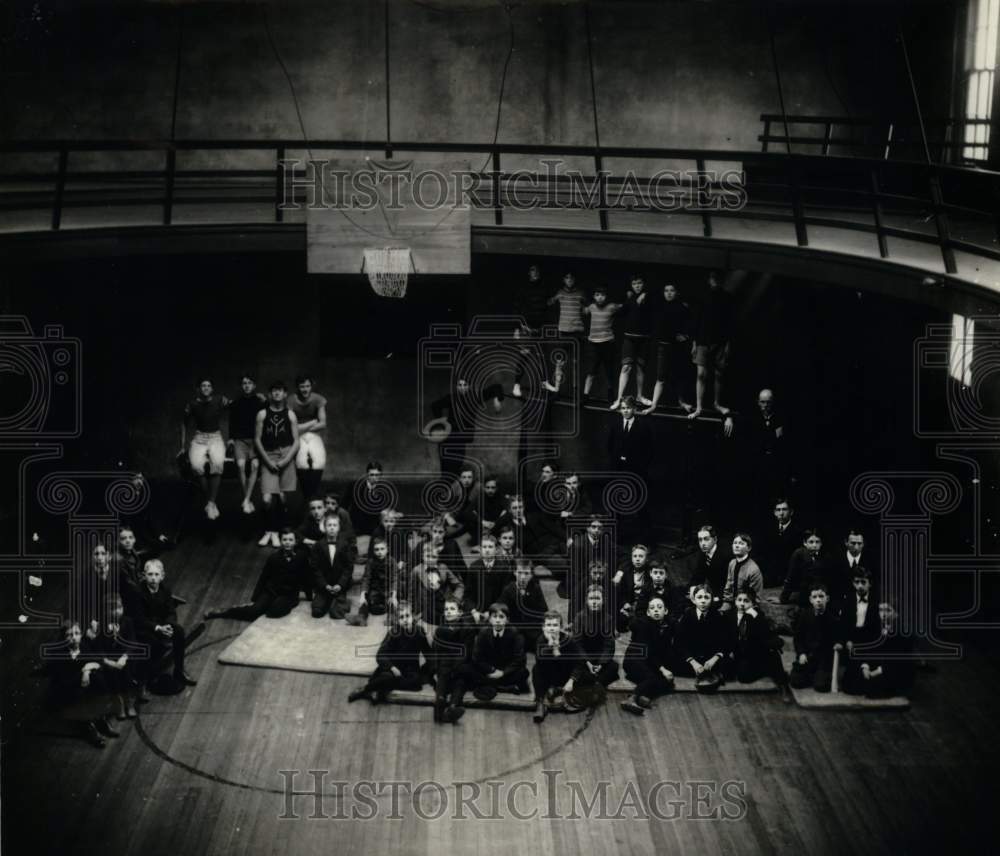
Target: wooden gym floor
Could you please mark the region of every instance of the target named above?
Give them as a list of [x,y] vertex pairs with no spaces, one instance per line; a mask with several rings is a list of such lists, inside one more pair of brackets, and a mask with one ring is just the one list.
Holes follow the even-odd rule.
[[[200,683],[180,697],[154,698],[105,750],[59,735],[31,713],[43,683],[26,675],[26,638],[4,639],[3,842],[7,853],[183,854],[372,852],[409,854],[576,853],[915,853],[971,851],[991,830],[1000,752],[996,735],[1000,674],[996,662],[969,645],[962,660],[921,673],[909,712],[810,712],[782,702],[777,694],[667,697],[642,719],[632,718],[613,701],[592,715],[553,715],[539,727],[523,713],[469,710],[459,726],[435,725],[427,707],[347,705],[355,678],[222,666],[215,658],[243,624],[215,620],[189,651],[189,670]],[[189,601],[179,614],[190,629],[206,607],[245,600],[263,560],[264,550],[224,535],[208,546],[190,537],[165,557],[169,582]],[[316,790],[308,771],[326,771],[321,798],[285,795],[285,782],[300,791]],[[425,784],[416,805],[406,788],[386,782]],[[383,783],[377,797],[361,781]]]

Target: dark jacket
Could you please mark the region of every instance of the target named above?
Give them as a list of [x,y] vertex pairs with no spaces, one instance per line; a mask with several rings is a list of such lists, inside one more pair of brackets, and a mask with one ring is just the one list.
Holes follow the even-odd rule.
[[616,414],[612,419],[608,434],[607,449],[610,467],[614,470],[624,470],[641,474],[647,471],[653,456],[653,438],[650,426],[641,416],[634,417],[631,430],[626,433],[624,429],[624,421],[620,414]]
[[688,587],[706,583],[710,584],[713,594],[713,602],[717,603],[721,602],[728,573],[729,564],[733,557],[731,551],[722,547],[721,543],[717,543],[715,552],[710,560],[705,553],[699,551],[695,566]]
[[822,614],[818,614],[810,607],[799,612],[795,622],[794,633],[794,643],[796,658],[805,653],[811,662],[828,662],[832,660],[834,644],[840,640],[840,631],[834,611],[828,607]]
[[147,639],[154,637],[156,626],[171,625],[177,624],[176,604],[169,588],[165,583],[161,583],[157,591],[153,593],[145,583],[139,588],[135,601],[135,613],[132,617],[134,622],[136,631],[140,638]]
[[607,615],[604,611],[596,613],[584,608],[577,614],[573,621],[571,632],[573,637],[582,649],[585,659],[594,665],[603,665],[613,660],[615,651],[615,641],[611,624]]
[[463,615],[455,623],[443,622],[436,627],[431,648],[430,667],[435,674],[443,669],[452,669],[468,660],[472,652],[475,636],[478,630],[468,617]]
[[309,569],[308,552],[303,548],[296,548],[290,557],[283,549],[275,550],[266,561],[255,586],[251,599],[255,601],[266,593],[276,596],[295,595],[301,590],[312,587],[312,576]]
[[492,627],[487,627],[479,631],[475,638],[472,661],[475,668],[485,676],[498,668],[507,676],[525,668],[526,662],[524,637],[508,625],[500,638],[496,638]]
[[545,613],[548,611],[548,606],[538,578],[531,578],[523,594],[519,591],[516,580],[508,583],[503,589],[500,595],[500,601],[508,606],[509,612],[508,616],[511,624],[519,628],[525,627],[537,630],[541,627]]
[[[806,609],[809,605],[809,586],[816,581],[820,581],[829,586],[832,570],[832,566],[824,552],[815,556],[802,545],[794,551],[789,561],[788,571],[780,598],[782,603],[794,602]],[[834,600],[831,592],[831,602]]]
[[685,611],[678,624],[675,644],[679,661],[696,660],[702,664],[716,654],[725,655],[727,646],[726,629],[723,617],[717,610],[710,609],[699,619],[697,609],[693,605]]
[[353,562],[347,538],[342,531],[337,538],[335,556],[332,565],[330,560],[327,540],[318,541],[309,550],[309,565],[313,575],[315,588],[323,591],[327,585],[341,587],[342,592],[346,592],[352,583],[353,573]]
[[634,617],[630,625],[631,633],[630,640],[624,659],[626,670],[632,661],[643,662],[653,669],[658,670],[663,667],[673,671],[676,661],[674,648],[677,623],[668,613],[662,621],[657,622],[645,615]]
[[425,628],[420,622],[415,622],[409,632],[398,625],[391,628],[383,639],[376,656],[376,660],[379,667],[386,670],[394,666],[404,673],[418,672],[420,668],[420,656],[429,659],[430,651]]

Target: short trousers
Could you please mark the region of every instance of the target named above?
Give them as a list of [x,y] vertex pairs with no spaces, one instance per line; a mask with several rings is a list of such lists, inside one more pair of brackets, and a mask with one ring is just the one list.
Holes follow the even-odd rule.
[[658,341],[657,346],[657,357],[656,380],[661,383],[665,382],[668,378],[679,382],[679,374],[687,364],[685,357],[690,350],[689,346],[683,342],[666,342]]
[[623,342],[622,357],[622,365],[628,365],[637,364],[642,367],[646,364],[650,340],[649,336],[637,336],[625,334]]
[[255,461],[259,457],[253,439],[233,439],[234,453],[235,460],[238,462],[243,461]]
[[221,432],[196,432],[190,444],[189,451],[189,461],[196,476],[204,475],[206,463],[209,467],[209,475],[222,475],[225,461],[225,444],[222,438]]
[[324,470],[326,462],[326,452],[324,443],[321,436],[311,431],[301,433],[299,439],[300,443],[296,458],[296,466],[300,469]]
[[692,360],[695,365],[704,367],[713,366],[716,371],[720,371],[724,370],[727,364],[729,352],[729,343],[720,343],[718,344],[703,346],[699,345],[694,347],[692,353]]
[[[267,495],[284,492],[291,492],[297,489],[297,477],[295,465],[291,461],[276,473],[266,466],[261,465],[260,474],[260,486],[262,495]],[[268,457],[275,462],[286,455],[288,449],[286,447],[268,452]]]

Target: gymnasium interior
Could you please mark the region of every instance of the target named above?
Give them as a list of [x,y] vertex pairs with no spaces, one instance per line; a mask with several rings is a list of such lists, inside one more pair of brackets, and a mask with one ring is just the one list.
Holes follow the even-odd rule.
[[[5,852],[133,854],[394,853],[937,853],[988,849],[996,794],[1000,569],[1000,90],[994,86],[1000,37],[1000,0],[9,0],[0,13],[0,462],[0,667],[2,674],[0,841]],[[259,488],[250,515],[229,445],[212,516],[189,458],[185,411],[205,378],[232,400],[249,374],[262,394],[305,375],[326,401],[326,460],[320,486],[347,507],[374,461],[403,524],[420,533],[448,511],[459,463],[529,501],[545,462],[562,477],[578,473],[589,507],[612,533],[617,568],[640,538],[679,590],[694,577],[702,527],[717,529],[721,548],[743,532],[766,544],[776,498],[788,500],[798,528],[819,529],[831,559],[856,530],[894,596],[916,675],[909,692],[879,704],[835,691],[726,683],[714,694],[679,685],[635,717],[621,709],[631,685],[613,683],[600,703],[533,721],[531,696],[469,701],[459,724],[432,719],[434,689],[394,694],[386,704],[350,703],[390,622],[373,616],[364,628],[310,615],[305,601],[287,618],[204,620],[207,611],[250,601],[267,556]],[[653,445],[642,473],[609,462],[624,327],[615,321],[616,363],[582,394],[591,354],[585,325],[568,335],[559,303],[545,310],[541,366],[519,395],[514,333],[532,265],[547,296],[558,295],[569,273],[590,304],[595,287],[625,305],[640,278],[656,306],[669,283],[697,319],[720,281],[732,315],[727,363],[696,419],[675,400],[697,398],[696,371],[686,355],[659,408],[638,416]],[[187,638],[186,670],[196,681],[154,696],[91,746],[70,714],[52,708],[47,662],[66,619],[83,619],[75,593],[90,578],[95,545],[115,552],[122,525],[136,530],[142,555],[160,558]],[[402,168],[462,176],[467,204],[396,232],[383,194],[366,214],[325,206],[324,170],[368,171]],[[753,430],[760,390],[771,390],[783,425],[783,483],[776,493]],[[786,668],[794,662],[794,617],[777,598],[785,572],[760,545],[766,604]],[[463,358],[480,409],[449,439],[432,434],[437,402],[454,394]],[[376,278],[377,250],[391,242],[405,262],[394,296]],[[572,622],[550,561],[535,566],[550,607]],[[638,389],[633,365],[628,394],[649,398],[658,374],[654,342]],[[364,534],[347,597],[357,612],[369,535]],[[308,498],[288,492],[283,523],[302,525]],[[456,537],[466,567],[480,558],[477,537]],[[647,204],[658,186],[670,204]]]

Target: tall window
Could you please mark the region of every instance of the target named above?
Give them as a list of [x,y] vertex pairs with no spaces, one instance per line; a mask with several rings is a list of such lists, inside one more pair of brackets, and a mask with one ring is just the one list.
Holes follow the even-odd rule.
[[972,370],[973,350],[975,334],[975,324],[973,319],[954,314],[951,344],[950,365],[950,376],[967,388],[972,385]]
[[998,24],[1000,17],[1000,0],[968,0],[965,72],[965,92],[966,98],[963,158],[967,160],[984,161],[988,158],[990,134],[990,122],[994,80],[997,62]]

